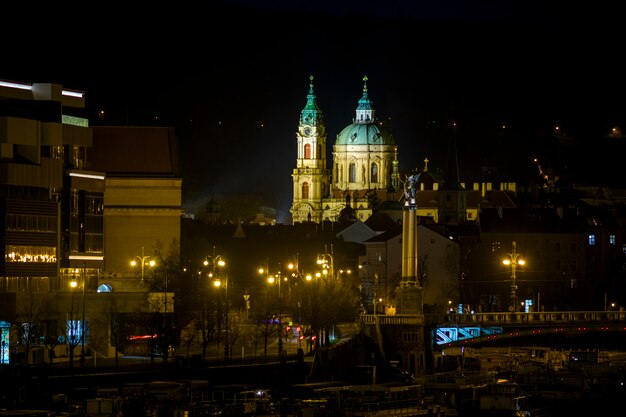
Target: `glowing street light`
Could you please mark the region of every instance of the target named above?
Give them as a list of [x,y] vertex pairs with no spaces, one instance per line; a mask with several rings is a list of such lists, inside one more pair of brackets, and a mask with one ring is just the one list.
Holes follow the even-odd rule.
[[154,260],[149,260],[150,256],[144,254],[144,247],[141,247],[141,256],[135,256],[136,260],[134,258],[129,264],[133,267],[140,265],[141,269],[140,274],[141,272],[141,284],[144,284],[145,278],[145,267],[148,266],[152,268],[157,264]]
[[516,252],[516,243],[514,240],[512,243],[512,252],[508,254],[508,258],[505,259],[501,262],[505,265],[511,267],[511,276],[510,299],[510,305],[509,310],[515,313],[517,302],[517,290],[518,288],[516,282],[516,271],[517,267],[525,265],[525,260],[520,258],[522,255]]
[[316,262],[322,269],[322,273],[325,277],[327,276],[334,277],[334,272],[333,257],[330,253],[317,254]]
[[[83,262],[82,273],[82,304],[81,327],[81,345],[80,364],[85,366],[85,358],[86,354],[85,349],[85,302],[86,280],[86,264],[87,263]],[[70,282],[70,286],[74,289],[78,286],[78,281],[74,280]],[[77,268],[75,272],[80,272]]]
[[210,270],[208,274],[208,277],[213,279],[213,283],[214,287],[219,288],[223,287],[225,290],[225,321],[224,326],[225,334],[224,359],[227,360],[230,358],[229,324],[229,301],[228,297],[229,281],[227,273],[222,277],[218,270],[225,268],[226,263],[222,256],[213,254],[213,256],[207,256],[203,262],[204,266],[210,266]]

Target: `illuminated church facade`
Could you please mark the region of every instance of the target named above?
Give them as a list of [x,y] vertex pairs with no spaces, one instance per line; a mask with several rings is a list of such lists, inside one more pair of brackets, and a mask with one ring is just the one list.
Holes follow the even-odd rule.
[[394,137],[377,118],[373,104],[368,95],[367,77],[363,77],[363,89],[362,96],[358,103],[353,121],[338,134],[333,147],[332,173],[328,167],[326,157],[327,133],[322,111],[317,104],[311,75],[306,104],[300,114],[297,135],[297,163],[292,173],[293,183],[293,202],[290,210],[293,223],[353,220],[365,221],[372,213],[374,208],[379,202],[398,199],[401,194],[398,166],[398,150]]

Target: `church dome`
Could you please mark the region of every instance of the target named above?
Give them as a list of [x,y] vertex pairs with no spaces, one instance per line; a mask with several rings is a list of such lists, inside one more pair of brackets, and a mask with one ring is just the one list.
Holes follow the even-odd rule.
[[395,145],[395,140],[391,134],[382,125],[378,123],[375,114],[373,103],[368,97],[367,78],[365,75],[364,79],[363,96],[359,101],[355,117],[352,124],[344,128],[337,136],[336,145]]
[[358,122],[347,126],[338,134],[336,142],[337,145],[395,145],[395,140],[392,135],[374,122],[368,123],[362,123]]

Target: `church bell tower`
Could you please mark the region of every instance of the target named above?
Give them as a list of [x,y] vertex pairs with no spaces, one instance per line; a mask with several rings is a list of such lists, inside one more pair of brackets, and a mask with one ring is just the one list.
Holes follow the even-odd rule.
[[323,121],[323,114],[316,102],[313,85],[313,76],[310,76],[309,90],[305,107],[301,112],[297,134],[297,161],[292,173],[293,183],[293,202],[290,210],[293,224],[310,221],[319,224],[322,220],[322,199],[329,194],[330,173],[326,167],[326,128]]

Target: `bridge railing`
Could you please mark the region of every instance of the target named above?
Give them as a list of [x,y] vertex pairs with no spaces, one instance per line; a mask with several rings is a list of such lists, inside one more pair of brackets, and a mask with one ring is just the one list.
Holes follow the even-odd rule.
[[525,323],[542,324],[567,323],[580,322],[578,323],[593,322],[613,322],[626,321],[626,311],[565,311],[559,312],[555,311],[553,312],[492,312],[468,314],[450,314],[424,315],[424,321],[428,324],[444,324],[449,323],[470,324],[516,324]]
[[423,315],[415,315],[397,314],[393,315],[375,314],[363,314],[360,316],[362,324],[371,325],[375,325],[377,321],[379,325],[383,325],[416,324],[423,324],[425,323]]

